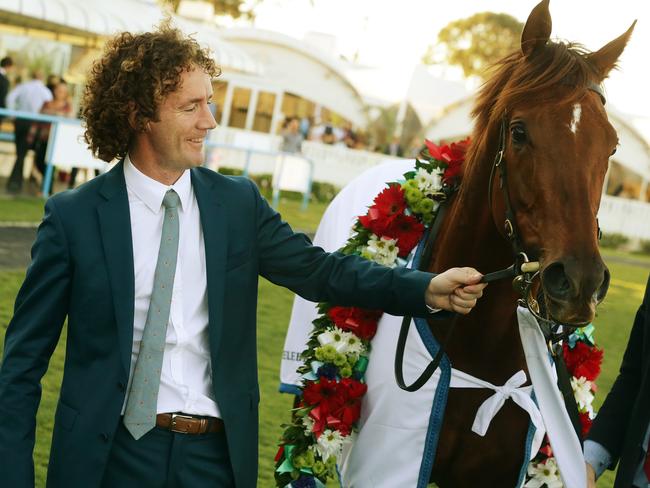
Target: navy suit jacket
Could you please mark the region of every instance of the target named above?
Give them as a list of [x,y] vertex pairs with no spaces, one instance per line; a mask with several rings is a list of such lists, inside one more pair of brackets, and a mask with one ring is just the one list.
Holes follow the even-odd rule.
[[[55,195],[45,204],[45,214],[32,250],[32,261],[16,300],[15,311],[6,334],[3,364],[0,370],[0,484],[14,488],[34,487],[33,458],[35,418],[41,395],[40,382],[68,317],[66,357],[60,397],[55,415],[47,486],[53,488],[90,488],[99,487],[126,393],[133,336],[134,292],[134,273],[129,203],[121,164],[77,189]],[[424,292],[433,274],[401,269],[388,269],[353,256],[326,253],[303,236],[294,232],[264,200],[253,183],[242,177],[227,177],[203,168],[191,169],[191,179],[199,208],[205,243],[209,313],[209,340],[214,394],[223,418],[237,487],[247,488],[256,486],[258,451],[258,410],[259,396],[256,354],[256,310],[259,275],[310,300],[385,309],[387,313],[426,316]]]
[[643,460],[645,449],[643,443],[650,421],[650,277],[643,301],[637,312],[628,343],[622,362],[619,374],[601,408],[588,435],[588,439],[597,442],[607,449],[612,458],[611,470],[619,463],[615,484],[615,488],[630,488],[637,470]]

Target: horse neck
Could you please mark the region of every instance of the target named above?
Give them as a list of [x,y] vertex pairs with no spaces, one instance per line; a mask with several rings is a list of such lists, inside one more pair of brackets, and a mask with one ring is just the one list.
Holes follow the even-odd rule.
[[[454,266],[472,266],[484,274],[510,266],[513,262],[513,253],[509,242],[498,232],[495,222],[502,222],[502,217],[493,219],[488,201],[488,188],[493,151],[487,150],[481,160],[467,161],[468,165],[477,164],[464,178],[459,192],[450,204],[436,241],[434,259],[430,269],[439,272]],[[471,314],[462,318],[448,346],[448,354],[455,367],[474,375],[496,382],[505,381],[515,371],[523,367],[523,356],[517,328],[513,323],[515,319],[516,297],[509,280],[503,280],[489,285],[484,294]],[[439,339],[444,336],[444,324],[433,324],[433,332]],[[486,372],[485,365],[494,361],[495,356],[501,359]],[[495,192],[494,199],[502,197]]]
[[[468,166],[474,166],[462,181],[461,189],[450,203],[446,216],[436,240],[436,251],[432,269],[439,271],[456,266],[472,266],[484,273],[509,266],[513,259],[510,244],[497,230],[488,200],[488,190],[492,160],[488,157],[493,152],[489,150],[478,156],[481,160],[467,161]],[[495,195],[496,199],[501,195]]]

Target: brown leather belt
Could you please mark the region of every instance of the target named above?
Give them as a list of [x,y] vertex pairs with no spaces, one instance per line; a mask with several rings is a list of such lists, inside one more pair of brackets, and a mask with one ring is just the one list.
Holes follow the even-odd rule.
[[188,415],[180,413],[162,413],[156,415],[156,426],[178,433],[191,434],[217,433],[224,431],[224,424],[222,419],[214,417],[204,417]]

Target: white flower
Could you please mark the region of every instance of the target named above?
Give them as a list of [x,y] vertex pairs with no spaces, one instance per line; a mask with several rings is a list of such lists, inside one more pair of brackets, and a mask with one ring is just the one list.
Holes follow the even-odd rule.
[[580,411],[587,411],[591,409],[591,405],[594,399],[594,396],[592,392],[592,382],[588,381],[585,377],[576,378],[572,376],[571,380],[571,384],[576,402]]
[[365,352],[366,349],[361,340],[357,336],[350,332],[345,332],[345,339],[347,343],[347,354],[350,355],[358,356]]
[[353,333],[345,331],[335,326],[318,335],[317,339],[322,346],[327,345],[332,345],[338,353],[352,355],[358,355],[366,349],[361,342]]
[[376,235],[372,234],[367,246],[362,249],[362,255],[367,258],[380,264],[391,267],[394,267],[398,255],[399,249],[396,244],[397,240],[384,237],[380,238]]
[[424,168],[418,168],[418,169],[414,178],[417,183],[419,190],[423,192],[423,194],[428,196],[433,194],[439,190],[441,186],[441,182],[440,175],[436,173],[431,173],[427,172]]
[[316,452],[320,455],[323,460],[325,460],[331,456],[335,456],[338,460],[343,446],[343,437],[339,431],[335,430],[325,429],[318,438],[315,448]]
[[530,462],[526,472],[531,479],[524,485],[524,488],[540,488],[546,484],[546,488],[563,488],[563,484],[561,480],[557,464],[554,458],[550,457],[544,462],[536,463]]
[[313,433],[313,427],[315,423],[315,422],[309,415],[305,415],[302,419],[302,423],[304,428],[305,435],[310,437]]

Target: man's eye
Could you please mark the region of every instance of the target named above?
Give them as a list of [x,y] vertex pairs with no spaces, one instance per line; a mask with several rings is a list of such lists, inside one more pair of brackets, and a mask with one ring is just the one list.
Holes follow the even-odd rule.
[[193,105],[188,107],[183,110],[186,112],[191,112],[195,111],[196,107],[196,104]]

